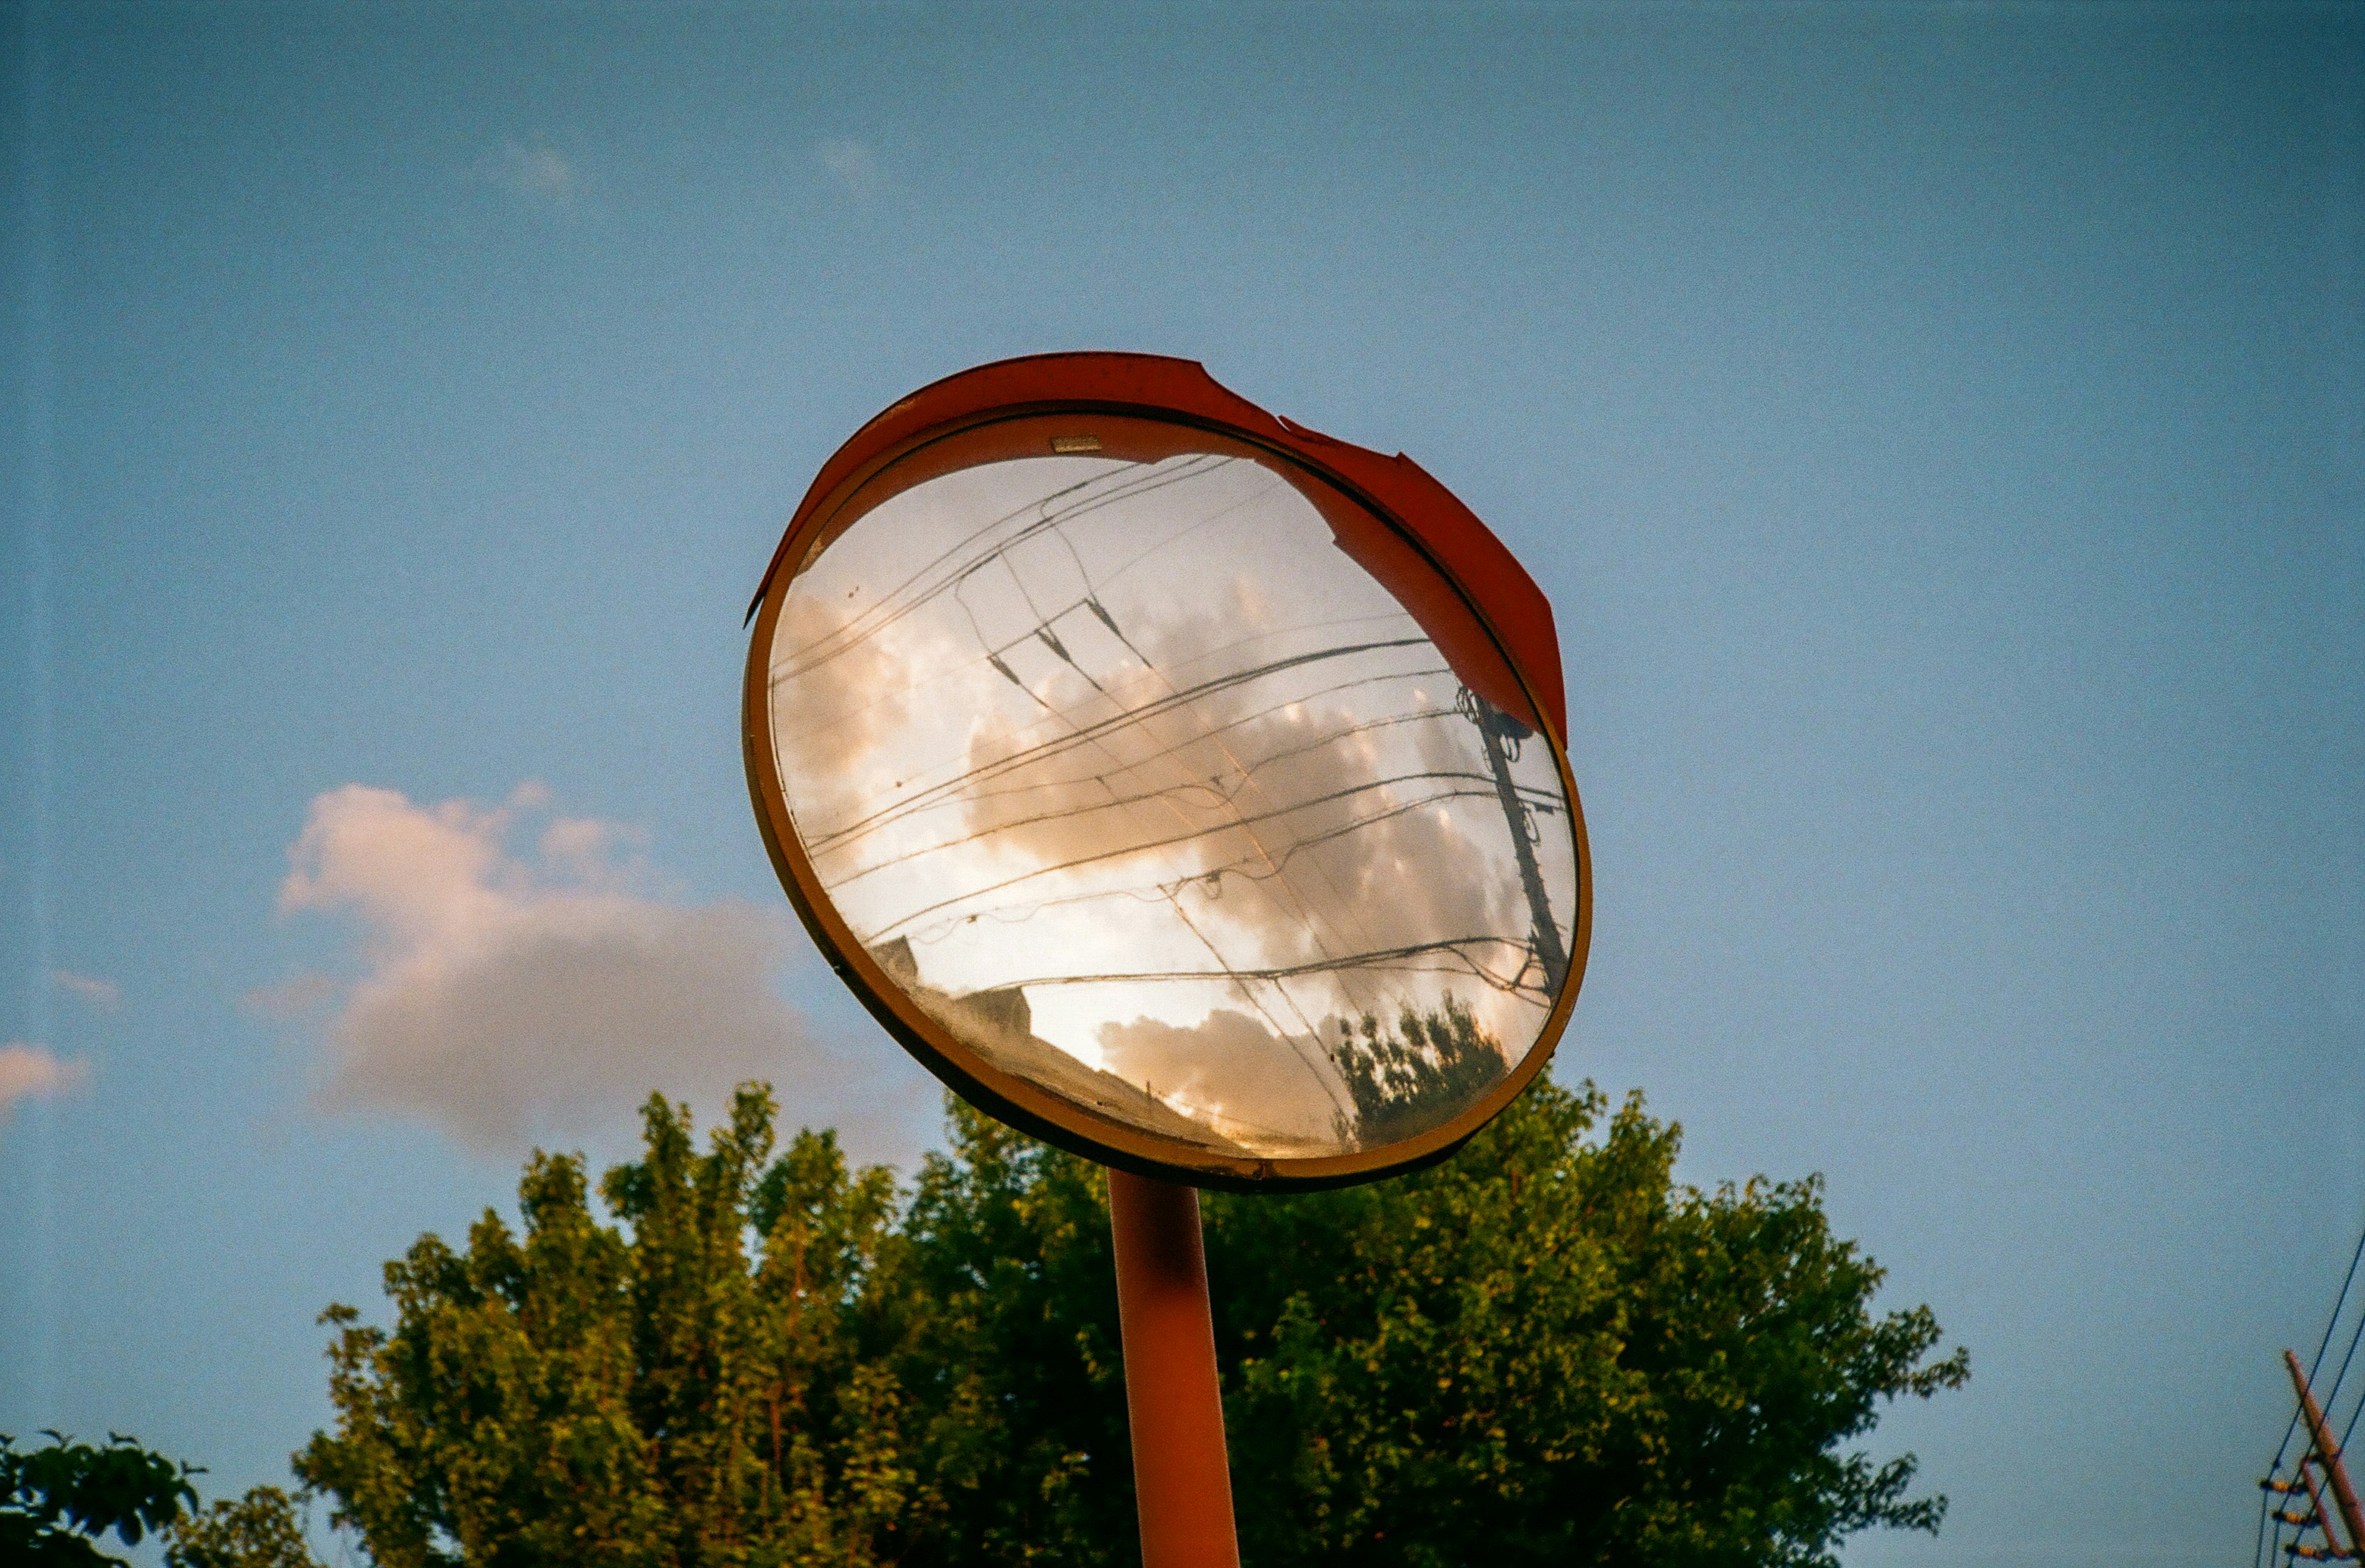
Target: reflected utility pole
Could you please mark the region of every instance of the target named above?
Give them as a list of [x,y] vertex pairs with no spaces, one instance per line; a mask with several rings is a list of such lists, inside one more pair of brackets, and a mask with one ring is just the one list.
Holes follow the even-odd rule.
[[1507,820],[1523,890],[1530,908],[1533,948],[1545,974],[1547,993],[1557,998],[1569,968],[1566,949],[1553,919],[1537,858],[1528,809],[1519,799],[1509,770],[1512,756],[1532,731],[1464,686],[1457,705],[1480,731],[1497,794]]

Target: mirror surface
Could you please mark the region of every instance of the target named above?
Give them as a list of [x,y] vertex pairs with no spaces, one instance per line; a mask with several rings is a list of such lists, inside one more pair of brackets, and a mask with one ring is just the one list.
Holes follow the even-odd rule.
[[1549,743],[1472,690],[1413,613],[1352,555],[1329,520],[1356,504],[1281,458],[1237,450],[1182,451],[1139,462],[1107,454],[1080,420],[1077,434],[903,486],[880,480],[786,586],[768,655],[772,755],[795,832],[820,889],[885,973],[946,1031],[987,1062],[1091,1112],[1199,1149],[1264,1159],[1331,1157],[1389,1145],[1439,1126],[1485,1096],[1537,1043],[1567,969],[1579,873],[1569,803]]

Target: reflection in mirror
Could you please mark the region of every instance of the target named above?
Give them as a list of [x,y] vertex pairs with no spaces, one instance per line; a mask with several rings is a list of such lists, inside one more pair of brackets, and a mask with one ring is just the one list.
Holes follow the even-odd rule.
[[1226,1156],[1315,1159],[1391,1144],[1441,1125],[1485,1095],[1538,1041],[1567,968],[1578,874],[1569,807],[1549,745],[1464,683],[1416,618],[1337,543],[1321,509],[1353,504],[1277,459],[1214,450],[1126,462],[1082,434],[902,487],[840,529],[789,583],[768,655],[774,757],[799,841],[826,897],[883,969],[943,1027],[986,1061],[1102,1117]]

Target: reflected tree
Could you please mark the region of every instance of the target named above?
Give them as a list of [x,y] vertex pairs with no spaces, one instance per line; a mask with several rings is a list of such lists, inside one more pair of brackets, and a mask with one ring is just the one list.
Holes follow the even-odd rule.
[[1342,1112],[1334,1120],[1339,1137],[1363,1148],[1381,1146],[1428,1132],[1474,1103],[1507,1073],[1502,1046],[1477,1025],[1470,1010],[1449,992],[1439,1010],[1423,1013],[1406,1005],[1391,1029],[1373,1014],[1363,1014],[1359,1025],[1339,1021],[1339,1038],[1330,1054],[1356,1109],[1351,1125]]

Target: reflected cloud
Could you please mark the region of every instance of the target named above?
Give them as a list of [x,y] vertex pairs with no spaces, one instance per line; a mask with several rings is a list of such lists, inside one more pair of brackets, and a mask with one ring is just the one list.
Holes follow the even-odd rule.
[[1224,1007],[1187,1028],[1146,1016],[1101,1025],[1095,1036],[1108,1070],[1217,1125],[1238,1125],[1247,1136],[1303,1142],[1310,1152],[1327,1152],[1339,1137],[1340,1118],[1353,1119],[1352,1103],[1345,1086],[1315,1039],[1283,1040],[1260,1017]]

